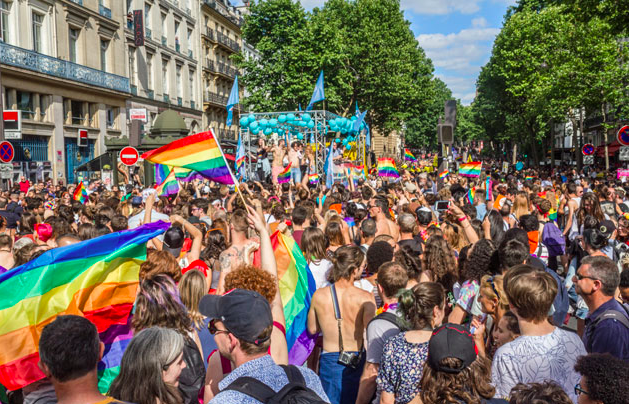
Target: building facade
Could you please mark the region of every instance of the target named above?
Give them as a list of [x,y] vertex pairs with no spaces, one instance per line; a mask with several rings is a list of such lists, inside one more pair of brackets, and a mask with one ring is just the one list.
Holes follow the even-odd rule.
[[[1,91],[4,110],[20,110],[22,115],[22,131],[8,135],[15,150],[13,165],[13,180],[19,180],[20,175],[25,175],[32,181],[51,179],[65,183],[74,182],[78,179],[77,166],[90,160],[105,151],[104,141],[106,136],[127,136],[127,130],[125,122],[127,103],[131,90],[125,63],[124,23],[126,14],[123,2],[118,0],[0,0],[0,31]],[[87,131],[87,142],[78,142],[79,131]]]

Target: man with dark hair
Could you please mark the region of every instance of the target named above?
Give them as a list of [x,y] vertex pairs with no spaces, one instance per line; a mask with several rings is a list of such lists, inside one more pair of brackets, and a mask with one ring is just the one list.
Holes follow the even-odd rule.
[[207,211],[209,206],[207,199],[197,198],[192,201],[190,208],[190,214],[197,217],[201,221],[207,224],[207,226],[211,226],[211,218],[207,215]]
[[609,403],[620,404],[629,404],[629,378],[626,377],[629,373],[629,364],[609,354],[594,353],[579,357],[575,365],[575,370],[581,374],[581,381],[575,386],[575,390],[579,395],[578,404],[605,404]]
[[358,396],[356,402],[358,404],[369,404],[376,390],[376,380],[385,342],[391,337],[402,331],[396,321],[397,309],[397,291],[406,288],[408,277],[406,270],[396,262],[389,262],[384,264],[379,268],[377,278],[377,289],[384,305],[383,312],[374,318],[367,326],[366,353],[366,363],[360,381]]
[[538,404],[573,404],[572,401],[559,385],[553,382],[549,381],[548,382],[524,384],[518,384],[511,390],[509,404],[529,404],[533,403]]
[[487,213],[486,192],[484,189],[477,189],[474,196],[473,200],[476,211],[476,218],[482,221],[485,217]]
[[629,361],[629,312],[613,298],[619,285],[620,278],[616,264],[608,258],[603,256],[588,256],[583,259],[581,264],[573,278],[577,293],[583,298],[589,309],[589,314],[585,321],[585,330],[583,336],[584,345],[589,353],[609,353],[622,360]]
[[309,210],[305,207],[301,205],[295,207],[292,212],[293,237],[301,249],[301,238],[303,234],[305,228],[310,227]]
[[113,232],[115,232],[128,229],[128,220],[124,215],[120,215],[118,214],[113,217],[110,224]]
[[361,248],[365,254],[368,249],[374,241],[377,229],[376,223],[374,219],[368,218],[362,221],[360,226],[361,234]]
[[98,384],[97,366],[104,352],[104,344],[100,342],[96,326],[84,317],[72,315],[62,315],[43,328],[39,342],[39,367],[46,376],[53,384],[59,404],[70,403],[97,403],[112,402],[117,403],[120,401],[108,399],[99,393]]
[[5,197],[0,197],[0,215],[4,218],[6,222],[6,226],[7,230],[11,233],[11,236],[14,236],[17,228],[17,224],[20,219],[18,215],[8,210],[7,211],[8,201]]
[[629,268],[628,268],[626,269],[625,269],[621,272],[620,277],[619,289],[622,300],[625,304],[629,304]]
[[382,196],[376,196],[369,201],[369,214],[376,222],[377,229],[376,236],[382,234],[387,234],[393,237],[396,242],[399,237],[399,232],[395,223],[391,219],[389,211],[389,205],[387,199]]
[[216,404],[237,404],[256,403],[262,401],[253,397],[266,387],[278,392],[288,384],[301,381],[311,394],[323,401],[329,402],[318,376],[311,370],[304,367],[279,367],[268,353],[271,342],[271,333],[274,326],[270,303],[257,292],[243,289],[235,289],[223,295],[207,295],[202,298],[198,308],[201,313],[211,319],[210,331],[214,336],[220,354],[234,363],[236,368],[218,383],[220,391],[209,403]]

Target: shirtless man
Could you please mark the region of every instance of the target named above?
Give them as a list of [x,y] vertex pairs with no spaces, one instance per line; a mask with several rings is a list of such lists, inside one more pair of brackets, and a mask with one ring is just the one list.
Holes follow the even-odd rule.
[[272,170],[272,182],[275,186],[279,183],[277,177],[284,169],[283,161],[286,154],[285,140],[279,140],[278,144],[272,148],[273,155]]
[[[363,334],[370,320],[374,317],[376,308],[374,298],[372,294],[354,286],[354,281],[359,279],[366,264],[365,256],[359,247],[353,245],[340,247],[335,253],[335,263],[332,268],[330,276],[335,288],[341,318],[340,325],[335,315],[331,285],[320,289],[314,293],[308,315],[308,332],[313,335],[319,332],[323,333],[323,351],[320,360],[320,372],[322,384],[331,403],[354,403],[357,395],[360,377],[365,362]],[[342,334],[342,351],[351,358],[352,364],[338,364],[341,348],[339,334],[339,326]]]
[[301,148],[301,142],[296,141],[291,144],[291,148],[288,154],[289,161],[291,164],[291,178],[295,184],[300,184],[302,175],[300,167],[302,155],[300,150]]
[[254,251],[258,249],[259,245],[257,241],[247,238],[247,230],[249,226],[247,218],[247,212],[242,209],[237,209],[232,214],[229,226],[232,243],[230,247],[219,255],[220,270],[221,272],[217,289],[217,294],[224,294],[224,280],[227,274],[240,265],[252,262],[252,255]]
[[386,198],[380,196],[376,196],[371,199],[369,203],[369,211],[370,217],[374,219],[376,222],[377,227],[376,236],[383,234],[387,234],[393,238],[396,243],[399,239],[399,232],[397,224],[389,218],[389,211],[388,202]]

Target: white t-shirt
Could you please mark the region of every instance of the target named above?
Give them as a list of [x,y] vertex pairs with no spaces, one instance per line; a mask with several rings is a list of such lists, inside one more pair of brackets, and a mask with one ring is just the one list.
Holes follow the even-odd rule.
[[[139,227],[144,217],[145,210],[142,210],[141,212],[133,216],[128,219],[128,229],[133,229]],[[169,222],[170,219],[168,215],[152,210],[151,216],[151,220],[154,222],[158,220]],[[164,233],[163,233],[156,237],[163,242]]]
[[361,279],[354,282],[354,286],[358,288],[362,289],[370,293],[373,293],[374,288],[373,284],[366,279]]
[[492,365],[492,383],[496,389],[495,398],[508,398],[511,390],[517,383],[539,383],[549,380],[556,382],[566,392],[573,402],[577,403],[577,397],[574,392],[574,386],[579,382],[581,375],[574,370],[574,366],[578,357],[587,354],[582,341],[576,333],[557,328],[552,333],[541,336],[521,336],[499,348],[494,357]]
[[326,286],[330,285],[327,279],[327,275],[332,267],[332,262],[325,258],[318,261],[307,264],[313,276],[316,286],[316,290]]

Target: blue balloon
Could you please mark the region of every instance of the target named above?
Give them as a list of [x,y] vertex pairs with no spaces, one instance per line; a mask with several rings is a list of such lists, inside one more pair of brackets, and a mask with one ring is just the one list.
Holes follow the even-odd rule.
[[281,123],[287,122],[286,121],[287,118],[286,115],[282,114],[280,116],[279,114],[278,121]]
[[347,118],[343,118],[345,117],[341,118],[341,126],[345,126],[346,125],[348,121]]
[[248,126],[249,122],[248,117],[241,117],[239,121],[241,127],[246,128]]
[[254,129],[253,126],[251,129],[254,134],[256,134],[260,132],[261,130],[262,129],[258,126],[257,125]]
[[302,116],[302,120],[307,121],[305,122],[311,121],[311,117],[309,113],[304,113]]
[[269,126],[273,127],[277,126],[278,122],[278,120],[276,119],[270,119],[269,122]]
[[345,128],[341,128],[340,132],[342,133],[340,134],[345,134],[347,133],[347,129]]
[[297,139],[299,140],[303,140],[304,136],[302,133],[298,133],[297,135]]
[[355,115],[350,118],[350,119],[352,122],[357,120],[357,118]]
[[254,120],[254,121],[249,123],[251,124],[249,125],[252,130],[254,130],[258,128],[259,128],[259,124],[258,122]]
[[255,121],[255,116],[253,114],[249,114],[248,116],[248,120],[250,124],[251,123]]
[[263,119],[260,120],[260,125],[264,127],[266,127],[267,126],[269,121],[268,120],[263,118]]
[[337,122],[336,119],[332,119],[328,121],[328,124],[331,126],[336,126]]
[[313,120],[312,122],[311,120],[307,122],[306,125],[307,127],[311,129],[314,128],[315,124]]
[[336,143],[340,143],[341,141],[341,139],[340,138],[336,138],[335,141]]
[[346,146],[346,150],[348,150],[348,151],[352,149],[352,146],[348,144]]
[[286,120],[289,122],[291,122],[295,120],[295,115],[291,113],[290,113],[286,116]]

